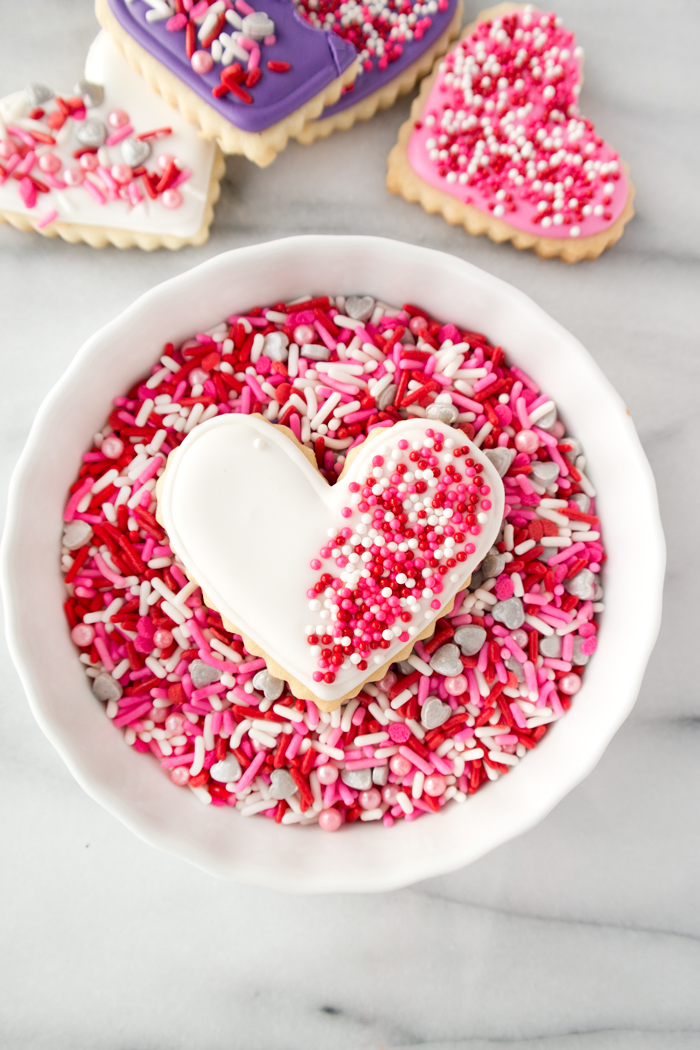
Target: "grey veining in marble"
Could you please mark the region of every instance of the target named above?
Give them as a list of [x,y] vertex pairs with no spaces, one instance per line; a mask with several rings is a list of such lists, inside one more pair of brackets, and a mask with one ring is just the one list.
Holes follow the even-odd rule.
[[[293,144],[264,172],[240,158],[230,159],[211,241],[201,249],[147,254],[71,246],[0,227],[0,324],[3,374],[0,457],[3,507],[8,477],[42,398],[87,336],[128,304],[140,291],[229,247],[299,232],[365,232],[397,237],[454,252],[521,287],[582,340],[627,401],[656,474],[669,549],[665,622],[637,706],[595,770],[541,825],[465,870],[400,892],[375,897],[295,898],[222,884],[145,846],[82,793],[32,720],[10,660],[2,649],[3,694],[0,709],[0,807],[3,851],[0,867],[0,1044],[10,1050],[230,1050],[301,1050],[312,1046],[338,1050],[493,1050],[684,1050],[700,1046],[700,720],[698,708],[698,453],[700,230],[698,214],[700,5],[690,0],[560,0],[557,9],[587,50],[582,107],[632,167],[638,213],[619,245],[596,262],[568,268],[467,235],[384,190],[385,158],[410,107],[407,100],[370,122],[308,148]],[[89,0],[1,1],[0,94],[36,79],[72,86],[96,27]]]

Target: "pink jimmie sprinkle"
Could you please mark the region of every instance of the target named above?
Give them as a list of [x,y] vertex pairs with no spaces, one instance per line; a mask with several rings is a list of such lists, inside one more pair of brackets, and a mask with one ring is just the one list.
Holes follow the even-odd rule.
[[[434,321],[409,304],[357,332],[373,353],[357,355],[354,373],[364,385],[341,390],[305,352],[277,362],[261,353],[251,366],[250,353],[256,330],[283,332],[299,318],[328,350],[329,366],[347,369],[352,357],[340,359],[330,325],[342,304],[321,295],[314,299],[231,315],[225,325],[175,346],[154,347],[154,366],[145,378],[116,400],[107,437],[84,454],[64,512],[65,538],[61,553],[69,627],[103,708],[131,747],[159,763],[175,786],[190,786],[202,801],[288,824],[317,822],[323,831],[372,820],[379,828],[422,818],[508,774],[577,699],[586,662],[597,648],[598,574],[606,556],[599,540],[556,546],[579,528],[600,534],[600,523],[587,493],[564,471],[542,497],[532,468],[568,456],[563,423],[541,433],[528,422],[540,390],[481,335]],[[402,360],[402,344],[388,339],[400,326],[423,338],[424,351],[411,350],[416,369],[395,369],[393,406],[401,419],[411,407],[410,372],[436,376],[438,354],[461,345],[459,369],[485,369],[496,378],[481,387],[472,422],[454,422],[470,440],[485,421],[499,420],[482,439],[483,451],[513,450],[505,480],[507,501],[504,525],[492,555],[494,576],[459,595],[452,612],[439,617],[433,636],[415,644],[412,664],[395,664],[379,683],[367,683],[337,718],[295,698],[284,682],[274,702],[265,697],[265,659],[248,654],[245,644],[183,573],[158,518],[154,486],[196,403],[218,412],[261,413],[292,430],[314,455],[322,476],[333,485],[349,451],[377,427],[391,427],[396,414],[380,407],[387,360]],[[379,453],[347,499],[341,534],[310,558],[309,589],[329,590],[348,620],[328,615],[319,631],[316,674],[330,677],[335,644],[361,662],[381,653],[385,626],[399,606],[411,552],[421,590],[433,590],[438,607],[449,556],[468,551],[477,514],[492,503],[468,454],[435,446],[414,451],[405,440],[396,443],[400,457],[388,465]],[[439,487],[423,493],[424,510],[404,514],[405,493],[398,490],[394,467],[416,468],[413,452],[434,457]],[[360,606],[339,592],[348,561],[339,544],[367,553],[368,574],[348,589]],[[447,375],[419,403],[426,409],[441,392],[460,413],[466,406]],[[276,770],[286,770],[296,789],[290,801],[269,798]],[[433,526],[446,507],[452,511],[439,534]],[[368,519],[363,533],[353,534],[358,511]],[[173,402],[177,408],[159,416],[153,408]],[[453,529],[450,551],[438,541]],[[376,471],[386,482],[375,495]]]

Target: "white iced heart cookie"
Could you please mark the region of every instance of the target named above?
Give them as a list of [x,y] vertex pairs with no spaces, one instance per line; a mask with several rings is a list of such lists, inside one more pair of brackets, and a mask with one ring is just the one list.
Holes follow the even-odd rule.
[[39,83],[0,100],[0,219],[19,227],[100,247],[110,242],[120,247],[138,246],[146,249],[201,244],[207,238],[224,162],[216,146],[200,139],[195,128],[151,91],[123,57],[106,33],[100,33],[88,52],[84,79],[62,97]]
[[232,414],[217,417],[194,429],[170,457],[158,491],[158,512],[172,547],[214,608],[266,657],[273,674],[287,679],[294,692],[331,708],[358,691],[415,642],[450,604],[497,539],[504,512],[504,485],[490,461],[456,429],[425,419],[406,420],[373,435],[353,452],[337,484],[330,487],[286,428],[272,426],[260,417]]

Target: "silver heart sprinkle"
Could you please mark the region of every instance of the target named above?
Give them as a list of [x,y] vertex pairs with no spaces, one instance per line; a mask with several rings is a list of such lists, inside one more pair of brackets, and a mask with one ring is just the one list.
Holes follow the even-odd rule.
[[352,295],[346,298],[344,308],[346,316],[362,322],[369,320],[374,310],[375,304],[375,300],[369,296],[362,296]]
[[281,332],[272,332],[265,336],[263,345],[262,354],[271,360],[280,361],[286,361],[289,353],[288,348],[289,340],[285,333]]
[[539,648],[540,654],[544,657],[554,659],[560,659],[562,648],[562,637],[555,634],[548,637],[543,637],[539,643]]
[[93,534],[92,528],[87,522],[77,519],[66,524],[63,536],[63,544],[70,550],[75,550],[83,546],[89,541]]
[[449,705],[441,701],[436,697],[431,697],[426,700],[421,709],[421,722],[424,727],[429,730],[437,728],[445,723],[451,715],[452,711]]
[[123,161],[131,167],[137,167],[143,164],[149,156],[151,152],[151,146],[147,141],[130,138],[126,138],[121,144],[120,150]]
[[485,450],[485,454],[498,472],[501,477],[503,477],[512,463],[515,456],[515,450],[503,447],[495,447],[497,448]]
[[486,639],[486,630],[478,625],[466,625],[457,629],[454,636],[454,641],[459,646],[461,651],[464,656],[474,656],[480,651]]
[[540,484],[546,487],[554,483],[560,474],[560,468],[556,463],[550,462],[543,462],[536,460],[531,463],[531,477]]
[[450,425],[456,421],[459,413],[455,407],[450,404],[433,402],[426,410],[426,417],[432,420],[436,420],[445,424]]
[[360,791],[366,791],[370,789],[372,785],[372,771],[369,767],[365,769],[351,770],[344,769],[341,773],[341,779],[347,786]]
[[449,677],[453,677],[460,674],[463,670],[458,646],[452,643],[447,643],[436,650],[432,656],[430,662],[430,667],[437,672]]
[[54,93],[50,88],[43,84],[34,82],[30,84],[26,90],[27,94],[27,99],[31,107],[39,106],[48,101],[54,97]]
[[92,684],[92,690],[97,699],[104,702],[112,700],[118,700],[123,696],[123,691],[121,686],[112,676],[105,672],[98,675],[94,680]]
[[505,565],[505,557],[496,548],[492,548],[482,562],[481,568],[484,579],[500,576],[504,569]]
[[82,79],[76,85],[74,89],[76,95],[80,97],[88,108],[102,104],[104,97],[104,89],[101,85]]
[[188,667],[194,689],[199,689],[220,680],[223,672],[216,668],[199,659],[194,659]]
[[267,669],[263,669],[256,674],[253,679],[253,684],[255,688],[263,692],[266,700],[277,700],[281,695],[284,689],[284,681],[273,676]]
[[524,608],[520,599],[516,597],[512,597],[506,600],[496,603],[491,610],[491,614],[495,620],[502,623],[511,630],[521,627],[525,620]]
[[597,588],[597,579],[590,569],[584,568],[572,578],[564,581],[564,587],[567,592],[583,600],[588,600],[593,599],[596,594]]
[[272,798],[279,801],[286,799],[293,795],[297,790],[297,786],[290,774],[286,769],[274,769],[270,775],[271,782],[270,787],[270,793]]
[[235,755],[229,754],[226,758],[212,765],[210,769],[210,774],[213,779],[218,782],[223,783],[235,782],[241,777],[241,768],[238,760]]
[[104,123],[100,120],[96,118],[90,118],[79,126],[76,135],[79,142],[84,145],[91,148],[98,148],[103,145],[107,136],[107,129]]
[[243,34],[255,40],[263,40],[265,37],[274,35],[275,31],[275,25],[272,19],[263,11],[255,11],[243,18],[242,27]]

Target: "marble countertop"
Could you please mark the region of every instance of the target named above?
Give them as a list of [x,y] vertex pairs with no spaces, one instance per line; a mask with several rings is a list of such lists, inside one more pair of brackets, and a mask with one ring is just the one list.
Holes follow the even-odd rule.
[[[595,262],[568,267],[474,238],[388,193],[384,188],[385,158],[410,107],[407,100],[365,124],[308,148],[293,144],[265,171],[231,158],[209,243],[177,254],[97,251],[0,227],[0,321],[3,379],[0,456],[3,507],[8,479],[40,402],[85,339],[148,287],[230,247],[302,232],[359,232],[390,236],[450,251],[519,286],[579,337],[626,400],[656,475],[669,550],[665,618],[638,703],[593,773],[536,828],[462,871],[387,895],[303,898],[226,885],[141,843],[81,791],[34,722],[4,646],[0,719],[0,818],[2,822],[0,1012],[3,1046],[17,1050],[176,1050],[187,1047],[299,1050],[308,1046],[347,1050],[484,1050],[488,1047],[588,1050],[700,1047],[700,843],[698,813],[699,717],[696,679],[698,554],[688,522],[700,513],[697,458],[700,355],[698,351],[700,92],[697,57],[700,7],[689,1],[559,0],[557,9],[587,51],[582,108],[629,163],[637,186],[637,214],[619,245]],[[89,0],[4,2],[0,50],[0,95],[34,80],[73,84],[96,27]],[[478,6],[465,0],[470,19]]]

